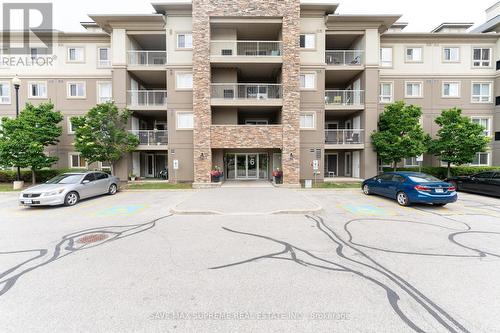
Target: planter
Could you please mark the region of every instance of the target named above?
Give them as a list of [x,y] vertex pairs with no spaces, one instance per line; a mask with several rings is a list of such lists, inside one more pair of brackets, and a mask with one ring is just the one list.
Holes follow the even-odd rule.
[[19,190],[23,189],[24,185],[24,181],[14,181],[13,184],[13,189],[15,190]]
[[130,177],[130,179],[133,183],[136,179],[136,177]]
[[275,184],[282,184],[282,176],[275,176],[274,179],[275,180]]
[[212,176],[212,182],[219,183],[217,182],[221,182],[220,181],[221,176]]

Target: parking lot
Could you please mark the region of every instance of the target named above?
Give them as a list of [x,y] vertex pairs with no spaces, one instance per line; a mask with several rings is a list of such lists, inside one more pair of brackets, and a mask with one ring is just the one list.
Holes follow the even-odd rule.
[[401,207],[394,201],[379,197],[363,195],[359,189],[325,190],[292,190],[272,188],[226,189],[211,190],[147,191],[130,191],[83,201],[74,207],[42,208],[18,207],[16,193],[0,193],[0,318],[3,332],[118,331],[279,332],[489,332],[500,331],[500,291],[497,278],[500,274],[500,199],[459,193],[459,202],[442,207],[423,206]]

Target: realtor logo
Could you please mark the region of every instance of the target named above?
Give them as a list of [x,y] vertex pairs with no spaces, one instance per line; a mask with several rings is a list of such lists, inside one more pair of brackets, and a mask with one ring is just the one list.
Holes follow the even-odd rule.
[[35,48],[43,52],[43,54],[51,54],[53,45],[53,16],[52,3],[4,3],[2,7],[3,11],[2,53],[12,55],[26,55],[30,54],[32,49]]

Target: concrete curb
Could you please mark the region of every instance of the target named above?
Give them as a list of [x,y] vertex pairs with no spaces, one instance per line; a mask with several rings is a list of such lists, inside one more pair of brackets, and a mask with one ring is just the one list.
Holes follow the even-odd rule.
[[182,210],[175,208],[170,208],[170,213],[177,215],[207,215],[230,216],[239,216],[243,215],[250,216],[280,215],[297,215],[316,214],[322,211],[323,209],[320,205],[315,208],[311,209],[291,209],[279,210],[267,212],[224,212],[213,210]]

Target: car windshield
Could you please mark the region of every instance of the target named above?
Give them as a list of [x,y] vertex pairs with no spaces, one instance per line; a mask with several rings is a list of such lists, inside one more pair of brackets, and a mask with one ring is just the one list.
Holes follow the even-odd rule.
[[409,176],[410,180],[417,183],[435,182],[439,182],[442,181],[433,176],[429,175],[411,175],[413,176]]
[[82,176],[83,175],[77,174],[62,174],[64,175],[59,175],[51,179],[46,182],[48,184],[73,184],[78,183]]

